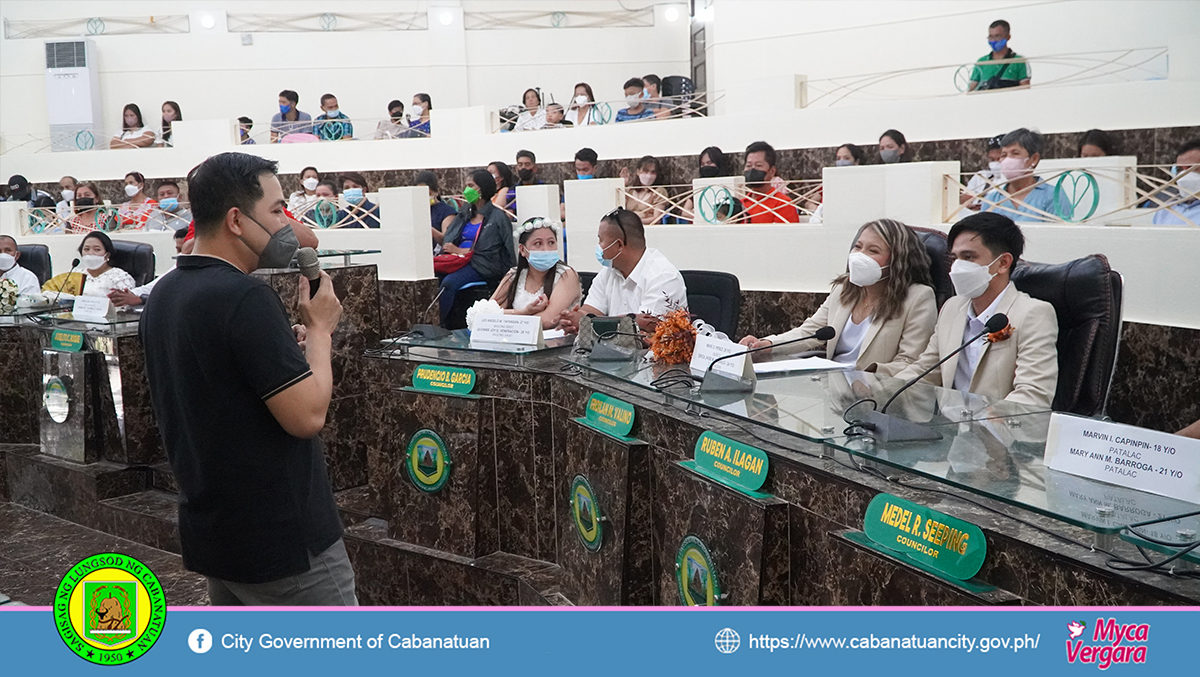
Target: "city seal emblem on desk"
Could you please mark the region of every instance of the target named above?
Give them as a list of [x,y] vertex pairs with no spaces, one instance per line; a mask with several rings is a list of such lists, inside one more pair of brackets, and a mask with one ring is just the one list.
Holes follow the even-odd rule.
[[450,454],[442,438],[436,433],[427,429],[422,429],[414,433],[407,448],[407,461],[405,465],[412,483],[420,490],[429,493],[434,493],[442,489],[449,478],[452,463]]
[[146,565],[127,555],[116,553],[105,553],[91,556],[77,563],[60,582],[54,598],[54,616],[56,629],[68,648],[82,659],[100,665],[118,665],[134,661],[152,648],[164,630],[167,607],[163,589],[156,576]]
[[681,602],[687,606],[717,606],[726,595],[722,594],[718,576],[709,551],[705,544],[697,537],[688,534],[682,541],[677,553],[675,578]]
[[582,475],[576,475],[572,484],[569,502],[571,508],[574,525],[582,543],[587,550],[594,552],[598,551],[603,543],[603,518],[593,490],[587,478]]

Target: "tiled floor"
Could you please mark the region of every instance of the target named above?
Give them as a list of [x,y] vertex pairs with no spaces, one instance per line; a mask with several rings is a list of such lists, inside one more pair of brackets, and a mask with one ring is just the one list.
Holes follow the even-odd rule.
[[84,527],[50,515],[9,503],[0,503],[0,593],[30,606],[50,606],[57,583],[72,565],[90,555],[107,552],[118,552],[135,558],[148,566],[156,575],[164,588],[168,605],[208,605],[208,598],[204,577],[184,569],[179,556]]

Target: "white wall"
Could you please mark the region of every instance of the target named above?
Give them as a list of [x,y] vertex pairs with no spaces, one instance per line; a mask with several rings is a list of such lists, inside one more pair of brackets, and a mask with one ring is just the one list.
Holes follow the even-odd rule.
[[[599,99],[622,98],[621,84],[628,78],[654,72],[663,75],[688,73],[689,53],[687,12],[676,22],[666,22],[659,9],[654,27],[503,30],[464,30],[461,14],[449,28],[431,18],[428,30],[410,31],[253,33],[253,46],[242,46],[240,34],[227,32],[223,12],[246,14],[395,13],[461,5],[466,11],[492,11],[502,8],[496,2],[444,0],[377,2],[366,0],[315,1],[207,0],[202,2],[5,0],[0,6],[0,20],[46,20],[72,17],[173,15],[205,10],[218,14],[217,26],[206,31],[193,16],[189,34],[95,36],[100,71],[101,99],[106,129],[119,129],[123,104],[138,103],[147,123],[158,124],[162,101],[178,101],[186,120],[248,116],[255,120],[255,132],[266,130],[271,115],[277,112],[277,92],[286,88],[300,93],[300,109],[317,116],[320,96],[328,91],[338,96],[340,108],[352,117],[381,119],[390,100],[399,99],[408,106],[415,92],[429,92],[436,108],[479,106],[493,108],[518,103],[525,88],[538,85],[561,101],[570,99],[575,82],[589,81]],[[47,135],[44,84],[44,39],[0,39],[0,133]],[[571,10],[621,10],[616,0],[571,0]],[[503,10],[557,10],[559,3],[520,1],[503,2]],[[626,6],[635,9],[651,4],[640,0],[627,0]]]

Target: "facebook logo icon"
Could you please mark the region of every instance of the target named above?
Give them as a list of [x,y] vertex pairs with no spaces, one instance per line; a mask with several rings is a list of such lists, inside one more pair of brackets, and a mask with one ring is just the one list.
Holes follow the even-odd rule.
[[189,647],[194,653],[201,654],[208,652],[212,647],[212,638],[211,633],[204,629],[194,629],[188,637],[188,643]]

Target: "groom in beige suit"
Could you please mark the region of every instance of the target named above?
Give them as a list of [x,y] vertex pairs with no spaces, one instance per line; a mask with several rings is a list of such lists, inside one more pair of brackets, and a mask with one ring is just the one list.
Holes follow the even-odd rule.
[[1017,290],[1010,280],[1012,268],[1023,252],[1024,238],[1018,226],[1008,217],[995,213],[985,212],[966,217],[951,228],[948,237],[954,262],[950,274],[957,295],[943,305],[933,334],[925,350],[917,361],[896,374],[897,378],[910,379],[933,366],[940,359],[980,332],[990,317],[1000,312],[1008,316],[1010,329],[977,340],[924,378],[936,385],[1037,407],[1049,408],[1056,391],[1058,372],[1056,344],[1058,329],[1055,311],[1051,305]]

